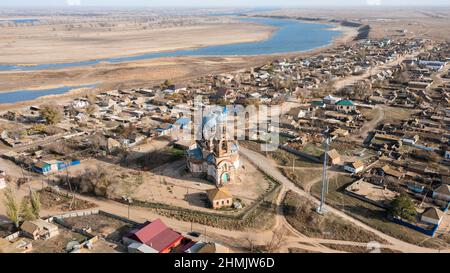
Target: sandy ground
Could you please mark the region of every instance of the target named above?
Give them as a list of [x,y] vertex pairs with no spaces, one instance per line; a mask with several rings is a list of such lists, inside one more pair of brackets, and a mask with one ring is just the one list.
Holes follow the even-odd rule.
[[87,28],[76,29],[68,31],[64,29],[59,29],[59,25],[56,25],[57,30],[53,31],[54,25],[39,25],[23,27],[5,27],[0,30],[0,63],[24,65],[47,63],[59,63],[88,60],[103,58],[129,56],[148,53],[209,46],[214,45],[257,41],[267,39],[275,28],[269,26],[232,21],[215,24],[210,24],[153,29],[130,29],[114,28],[110,31],[103,31]]
[[[151,177],[146,178],[144,183],[137,188],[131,196],[136,200],[164,203],[186,208],[211,212],[206,202],[205,204],[205,191],[216,187],[207,180],[193,177],[190,173],[185,172],[186,161],[183,159],[159,167]],[[241,199],[245,206],[252,204],[256,199],[262,195],[269,185],[265,179],[263,174],[247,161],[243,159],[235,181],[226,187],[230,194],[237,198]],[[232,214],[239,213],[239,211],[221,212],[222,213]]]

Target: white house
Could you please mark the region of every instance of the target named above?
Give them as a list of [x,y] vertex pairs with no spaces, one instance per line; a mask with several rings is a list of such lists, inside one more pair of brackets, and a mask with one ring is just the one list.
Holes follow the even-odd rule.
[[77,109],[86,108],[88,105],[89,107],[89,102],[85,99],[76,99],[72,102],[72,106]]
[[344,169],[349,172],[353,174],[355,174],[361,172],[364,168],[364,163],[358,160],[357,161],[345,164]]
[[435,225],[440,225],[445,213],[438,209],[434,207],[431,207],[427,209],[422,213],[421,220],[423,222]]
[[432,197],[435,199],[443,200],[445,201],[449,201],[450,203],[450,185],[445,185],[443,184],[434,190],[433,193]]

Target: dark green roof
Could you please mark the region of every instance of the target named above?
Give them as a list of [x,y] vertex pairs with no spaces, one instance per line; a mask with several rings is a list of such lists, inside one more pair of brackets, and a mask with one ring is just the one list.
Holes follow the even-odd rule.
[[322,101],[313,101],[312,100],[311,105],[318,106],[323,106],[324,104],[324,102]]
[[338,104],[336,105],[345,106],[354,106],[354,103],[350,100],[341,100],[335,104]]

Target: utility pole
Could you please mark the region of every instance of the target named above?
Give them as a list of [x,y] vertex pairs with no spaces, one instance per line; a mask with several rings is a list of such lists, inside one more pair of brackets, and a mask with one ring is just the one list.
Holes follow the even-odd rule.
[[69,204],[69,209],[72,209],[72,207],[75,201],[75,195],[73,191],[71,183],[69,178],[69,174],[68,172],[67,165],[65,169],[66,171],[66,183],[68,183],[69,188],[70,192],[72,195],[72,199],[70,205]]
[[328,126],[325,132],[325,138],[326,136],[325,142],[325,146],[323,162],[323,166],[322,185],[321,198],[319,207],[315,210],[320,214],[324,214],[326,212],[325,207],[325,201],[326,195],[328,191],[327,167],[328,155],[329,145],[331,141],[331,140],[328,134],[329,130]]

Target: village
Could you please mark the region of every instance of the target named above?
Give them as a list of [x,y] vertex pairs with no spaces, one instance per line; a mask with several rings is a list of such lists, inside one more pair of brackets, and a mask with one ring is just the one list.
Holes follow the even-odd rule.
[[[259,227],[269,216],[264,208],[276,201],[283,191],[283,184],[254,162],[248,154],[254,152],[275,161],[280,172],[299,188],[319,198],[323,179],[322,162],[327,160],[329,206],[340,209],[339,194],[370,204],[382,210],[385,221],[440,240],[440,247],[449,248],[450,216],[448,212],[450,197],[450,152],[449,145],[450,107],[450,44],[421,39],[363,40],[323,51],[318,55],[280,59],[259,67],[221,74],[204,76],[183,84],[167,80],[160,85],[126,90],[114,90],[88,93],[65,104],[51,102],[0,113],[3,170],[0,175],[0,193],[18,189],[30,193],[29,199],[33,209],[33,192],[39,192],[41,202],[67,200],[60,208],[65,214],[57,214],[55,206],[48,205],[56,213],[41,220],[39,213],[26,221],[13,220],[16,226],[2,232],[0,250],[7,252],[135,252],[151,253],[182,252],[186,253],[227,252],[232,247],[203,238],[201,234],[175,231],[158,218],[139,223],[96,207],[84,198],[101,198],[124,205],[149,208],[162,216],[229,230]],[[206,135],[195,141],[184,139],[180,134],[194,131],[194,113],[199,104],[202,109],[210,105],[280,106],[279,129],[279,148],[275,151],[263,150],[262,140],[218,138]],[[59,236],[79,239],[64,241],[64,245],[55,243],[54,249],[46,249],[42,240],[49,240]],[[207,113],[208,120],[218,119],[222,113]],[[115,219],[110,221],[98,219],[108,217]]]

